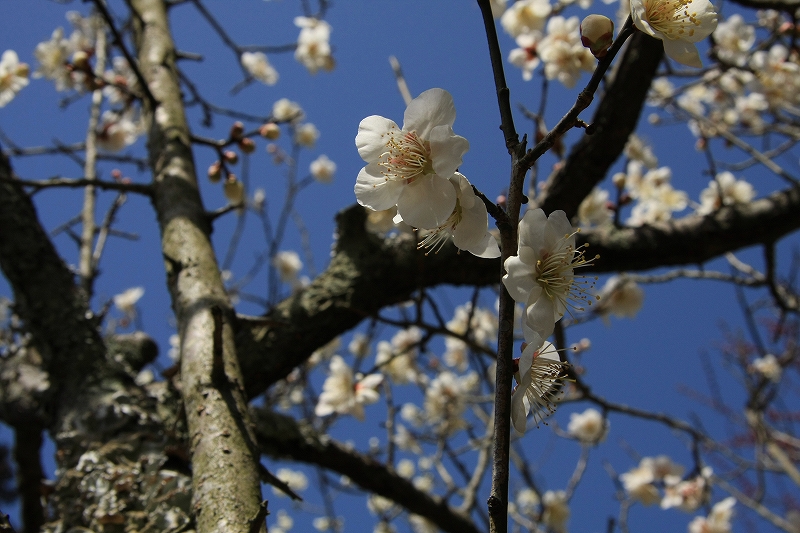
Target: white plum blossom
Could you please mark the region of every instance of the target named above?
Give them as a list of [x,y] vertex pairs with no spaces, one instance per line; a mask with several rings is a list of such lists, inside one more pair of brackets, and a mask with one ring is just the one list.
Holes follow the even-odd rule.
[[302,270],[303,264],[298,254],[293,251],[279,251],[272,260],[273,265],[277,270],[282,282],[287,283],[294,286],[298,280],[298,273]]
[[19,58],[14,50],[6,50],[0,59],[0,108],[8,104],[29,82],[28,78],[29,68],[27,64],[19,62]]
[[765,356],[757,358],[751,363],[750,367],[751,371],[756,372],[762,375],[766,378],[774,382],[779,382],[782,374],[782,368],[776,356],[772,354],[766,354]]
[[642,165],[639,161],[633,160],[628,163],[625,184],[632,198],[636,199],[637,203],[632,210],[628,223],[634,226],[664,222],[670,220],[673,212],[680,211],[686,208],[688,204],[688,197],[685,192],[674,189],[670,183],[672,174],[670,167],[661,167],[643,172]]
[[39,64],[39,66],[32,76],[36,78],[42,77],[54,81],[57,91],[63,91],[73,88],[73,81],[70,72],[67,67],[73,51],[69,41],[64,36],[64,32],[63,28],[58,28],[52,32],[51,40],[38,43],[34,51],[34,54]]
[[261,52],[251,52],[247,51],[242,53],[240,60],[242,65],[249,74],[255,79],[267,85],[271,86],[276,84],[279,78],[279,74],[270,63],[266,55]]
[[139,89],[138,81],[126,58],[119,56],[115,56],[112,62],[112,69],[106,71],[103,77],[107,84],[103,89],[103,95],[112,103],[123,103],[133,98],[129,93],[136,93]]
[[321,183],[331,183],[337,167],[335,163],[327,157],[327,155],[322,154],[313,161],[311,163],[309,168],[311,174],[315,180]]
[[[640,162],[649,169],[655,169],[658,165],[658,160],[653,151],[652,146],[643,139],[634,133],[629,136],[623,151],[624,155],[631,160],[635,160]],[[660,81],[666,78],[659,78]]]
[[590,408],[582,413],[571,413],[570,420],[567,429],[570,435],[585,444],[597,444],[605,440],[609,429],[609,422],[600,412],[592,408]]
[[694,512],[707,501],[710,494],[711,489],[709,481],[713,470],[709,467],[703,467],[699,475],[687,480],[683,480],[678,476],[670,475],[664,476],[665,488],[665,495],[661,502],[661,508],[666,509],[676,507],[685,512]]
[[473,372],[463,376],[458,376],[451,372],[445,371],[439,374],[429,385],[426,390],[424,405],[425,417],[428,423],[432,424],[441,433],[445,435],[451,435],[465,426],[463,415],[468,397],[480,382],[477,373]]
[[329,366],[330,374],[326,379],[315,410],[316,416],[325,416],[333,413],[350,414],[360,421],[364,420],[365,415],[364,406],[377,402],[380,394],[375,390],[383,380],[382,374],[372,374],[359,379],[354,376],[352,371],[341,356],[334,355]]
[[526,212],[519,225],[519,242],[518,255],[509,257],[505,262],[506,273],[502,280],[507,290],[514,300],[526,306],[524,331],[526,341],[535,343],[534,350],[553,333],[555,322],[561,318],[569,308],[583,309],[574,305],[573,301],[591,302],[586,295],[585,283],[575,278],[574,269],[588,264],[581,250],[575,248],[575,232],[563,211],[555,211],[547,218],[542,209],[533,209]]
[[381,341],[377,344],[376,365],[397,384],[404,384],[418,382],[419,374],[415,363],[418,353],[417,347],[422,337],[421,329],[414,327],[399,331],[393,338],[391,342]]
[[523,80],[528,81],[532,79],[534,70],[537,68],[541,61],[538,54],[538,43],[542,40],[543,36],[540,31],[534,31],[532,32],[524,33],[516,37],[516,41],[518,48],[512,49],[508,57],[509,62],[513,65],[521,69]]
[[97,131],[97,143],[98,147],[106,151],[113,152],[117,152],[134,143],[142,129],[134,122],[132,115],[132,111],[121,113],[109,110],[103,112]]
[[501,18],[501,24],[506,32],[510,35],[515,38],[525,33],[529,33],[542,30],[548,17],[552,11],[552,7],[548,0],[518,0],[509,7],[503,14]]
[[565,491],[561,490],[557,491],[548,491],[543,495],[542,500],[543,509],[542,516],[542,522],[556,533],[567,533],[566,524],[570,516],[570,509],[569,509]]
[[301,29],[298,38],[295,59],[307,68],[311,74],[315,74],[321,69],[328,71],[333,70],[335,65],[332,55],[329,41],[332,28],[326,21],[310,17],[299,16],[294,19],[294,24]]
[[524,433],[526,429],[528,412],[532,411],[534,420],[537,424],[554,411],[555,407],[554,403],[561,391],[561,384],[567,365],[560,361],[558,354],[552,343],[546,342],[539,349],[531,343],[525,347],[518,362],[519,371],[515,375],[517,385],[512,394],[511,411],[512,424],[519,433]]
[[800,65],[787,48],[780,43],[776,43],[767,51],[761,49],[752,55],[749,65],[755,72],[758,82],[757,90],[763,93],[769,103],[770,107],[779,108],[789,104],[800,104]]
[[697,212],[699,214],[708,214],[725,205],[743,204],[749,202],[754,198],[756,193],[752,185],[743,179],[737,180],[732,173],[726,171],[716,175],[714,180],[710,181],[708,187],[701,192],[700,197],[701,202]]
[[275,122],[297,122],[303,119],[305,115],[299,104],[286,98],[282,98],[273,103],[272,113],[272,117]]
[[713,5],[709,0],[630,0],[632,22],[641,31],[663,42],[665,54],[675,61],[685,65],[700,68],[702,63],[695,43],[701,41],[707,37],[716,29],[718,17]]
[[735,498],[730,496],[715,504],[706,518],[702,517],[695,517],[689,525],[688,530],[689,533],[731,533],[731,520],[733,513],[733,508],[736,502]]
[[579,29],[580,21],[578,17],[565,18],[560,16],[554,16],[548,21],[546,35],[537,46],[538,56],[545,63],[544,70],[547,79],[556,79],[568,88],[574,87],[581,75],[582,71],[591,72],[595,65],[595,58],[589,49],[585,48],[582,43]]
[[361,121],[356,139],[359,154],[368,164],[359,172],[354,190],[358,203],[374,210],[386,210],[396,205],[398,213],[407,224],[420,229],[435,229],[445,224],[452,214],[457,202],[457,192],[449,180],[460,166],[469,144],[465,138],[454,134],[452,127],[456,115],[452,96],[444,89],[429,89],[416,98],[406,108],[402,130],[392,120],[375,115],[366,118]]
[[581,227],[600,226],[611,220],[613,216],[613,212],[609,205],[609,192],[596,186],[584,199],[579,206],[578,211],[578,220]]
[[[500,251],[495,238],[488,232],[488,216],[486,208],[482,201],[474,192],[472,186],[465,176],[457,172],[449,179],[458,197],[452,213],[445,223],[436,228],[429,228],[429,232],[419,244],[419,248],[426,248],[438,252],[447,241],[452,239],[453,244],[461,250],[466,250],[476,256],[486,258],[500,257]],[[395,223],[404,222],[399,212],[394,219]]]
[[649,506],[658,502],[662,498],[654,483],[662,481],[666,478],[672,479],[677,478],[683,473],[683,467],[672,462],[668,456],[662,455],[657,457],[644,457],[636,468],[620,476],[620,480],[631,498]]
[[320,133],[314,124],[310,123],[305,123],[296,127],[294,139],[297,144],[309,148],[313,148],[316,142],[319,137]]
[[598,314],[606,318],[610,315],[620,318],[634,318],[641,308],[643,304],[644,296],[644,291],[635,281],[628,277],[615,275],[608,279],[600,292],[600,302],[596,310]]
[[726,20],[719,23],[716,29],[713,33],[714,41],[717,48],[717,55],[722,61],[739,66],[744,66],[747,61],[747,54],[755,42],[755,28],[745,22],[743,17],[738,13],[732,15]]
[[[308,488],[308,478],[303,472],[286,468],[279,468],[275,474],[277,478],[281,480],[287,484],[292,491],[299,492]],[[286,494],[275,486],[272,490],[275,495],[282,496],[286,496]]]
[[121,312],[130,317],[135,316],[136,312],[136,305],[144,294],[145,290],[143,287],[132,287],[113,297],[114,304]]

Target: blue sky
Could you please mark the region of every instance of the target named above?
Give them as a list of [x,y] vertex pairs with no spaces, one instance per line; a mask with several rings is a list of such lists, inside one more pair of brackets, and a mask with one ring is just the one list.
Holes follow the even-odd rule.
[[[242,79],[235,58],[188,4],[174,8],[173,29],[179,49],[202,54],[203,63],[181,63],[207,99],[258,115],[269,115],[273,102],[284,96],[299,103],[322,134],[315,149],[302,153],[299,166],[302,173],[318,154],[326,154],[339,165],[333,184],[314,184],[300,194],[298,208],[306,224],[317,271],[328,263],[335,212],[355,202],[352,185],[362,164],[353,142],[360,119],[376,113],[401,122],[404,106],[388,63],[391,54],[400,60],[413,95],[435,86],[452,92],[458,114],[454,129],[472,144],[460,170],[491,198],[502,192],[507,181],[508,166],[480,14],[475,1],[447,0],[352,0],[333,3],[326,18],[332,26],[336,71],[312,76],[288,54],[269,56],[282,78],[273,88],[255,83],[231,98],[228,91]],[[715,361],[722,322],[735,329],[743,324],[733,289],[719,282],[688,280],[646,287],[645,305],[636,321],[612,319],[610,327],[597,320],[568,333],[570,343],[588,336],[593,348],[582,359],[595,392],[615,401],[679,416],[700,413],[706,428],[726,429],[720,419],[677,390],[684,386],[706,393],[707,387],[699,356],[703,352]],[[145,330],[156,338],[165,354],[173,331],[154,214],[147,200],[131,194],[118,219],[118,228],[139,234],[139,241],[111,240],[101,266],[95,306],[132,285],[147,288],[139,307]],[[644,455],[668,454],[688,466],[689,453],[680,438],[654,424],[611,415],[611,432],[605,444],[592,451],[592,461],[572,503],[571,531],[605,531],[607,516],[615,516],[614,486],[603,463],[622,473],[638,463],[629,451]],[[35,80],[0,112],[0,128],[20,146],[79,142],[84,138],[87,97],[60,110],[60,97],[49,82]],[[301,12],[300,2],[289,0],[239,0],[235,2],[210,1],[206,4],[239,44],[279,45],[294,42],[298,31],[291,21]],[[13,49],[34,68],[33,48],[58,26],[69,26],[63,15],[68,8],[86,12],[85,3],[1,1],[0,50]],[[704,162],[684,124],[655,127],[645,125],[642,131],[653,143],[661,164],[673,168],[673,184],[696,200],[710,178],[701,172]],[[566,485],[581,449],[576,443],[554,438],[549,428],[529,431],[523,443],[532,462],[542,459],[541,480],[545,489],[560,489]],[[81,192],[51,189],[35,197],[44,226],[52,229],[80,212]],[[250,184],[265,188],[272,210],[279,209],[284,193],[284,173],[269,162],[261,139],[251,162]],[[631,531],[683,531],[691,517],[676,510],[644,509],[636,505],[629,516]],[[82,170],[63,156],[14,159],[14,168],[22,178],[40,179],[56,175],[80,177]],[[512,104],[537,109],[540,74],[526,84],[518,71],[509,65],[507,72]],[[257,222],[251,214],[233,271],[242,273],[264,246]],[[585,75],[573,90],[552,82],[546,116],[551,127],[568,108],[587,79]],[[343,497],[339,512],[346,517],[347,531],[362,531],[356,525],[366,511],[362,504]],[[195,110],[189,112],[198,135],[223,138],[232,120],[218,117],[212,129],[202,128]],[[761,195],[774,189],[778,183],[759,168],[744,174]],[[236,219],[230,216],[217,224],[213,238],[222,257]],[[364,441],[378,430],[374,424],[343,423],[338,431]],[[202,180],[204,199],[209,210],[225,205],[220,188]],[[722,370],[718,378],[735,409],[742,403],[735,384]],[[585,405],[564,405],[552,419],[565,428],[571,413],[583,411]],[[67,261],[76,262],[73,242],[63,235],[54,240]],[[199,146],[194,155],[200,175],[216,156]],[[284,249],[298,249],[299,231],[290,223]],[[144,184],[150,176],[125,166],[125,174]],[[554,159],[547,155],[540,164],[541,179],[546,177]],[[517,114],[517,131],[531,132],[531,123]],[[243,302],[237,309],[253,315],[263,310]],[[505,54],[514,46],[511,39],[501,34],[501,44]],[[761,266],[760,254],[751,251],[741,256]],[[264,294],[264,277],[255,280],[252,292]],[[145,146],[141,139],[128,152],[142,156]],[[573,5],[564,14],[582,16],[589,13]],[[616,7],[597,3],[596,10],[611,14]],[[114,196],[102,195],[100,215]],[[728,271],[724,263],[716,260],[708,267]],[[582,134],[575,130],[566,137],[569,145]],[[112,166],[103,163],[101,173],[107,179]],[[456,291],[450,297],[455,306],[461,302]],[[294,530],[302,530],[303,521],[297,517]],[[10,292],[0,280],[0,296]],[[797,170],[796,158],[786,164]]]

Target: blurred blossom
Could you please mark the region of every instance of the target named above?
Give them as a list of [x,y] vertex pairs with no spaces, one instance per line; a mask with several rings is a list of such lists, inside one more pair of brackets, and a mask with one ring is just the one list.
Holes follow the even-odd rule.
[[543,496],[542,500],[543,506],[542,521],[556,533],[566,533],[567,529],[566,524],[570,516],[570,509],[569,509],[565,491],[561,490],[557,491],[547,491]]
[[131,110],[123,113],[107,110],[103,112],[97,131],[97,146],[103,150],[111,152],[117,152],[134,143],[141,132],[141,129],[133,119],[133,111]]
[[282,282],[292,284],[296,281],[299,273],[303,266],[303,264],[298,254],[293,251],[282,251],[277,253],[273,259],[273,264],[278,272]]
[[14,50],[6,50],[0,59],[0,109],[8,104],[29,82],[28,78],[29,68],[27,64],[19,62],[18,56]]
[[633,280],[628,277],[616,275],[608,279],[600,292],[600,301],[596,310],[606,321],[609,314],[619,318],[633,318],[637,315],[643,304],[644,292],[640,286]]
[[768,354],[764,356],[757,358],[751,363],[750,368],[751,372],[756,372],[762,375],[766,378],[774,382],[779,382],[782,374],[782,368],[777,358],[772,354]]
[[300,105],[295,102],[291,101],[286,98],[282,98],[275,102],[272,109],[272,117],[275,122],[296,122],[302,120],[304,117],[304,113]]
[[716,175],[715,180],[711,180],[707,188],[701,191],[700,198],[701,203],[697,210],[697,214],[708,214],[716,210],[725,205],[743,204],[749,202],[754,198],[756,193],[752,185],[743,179],[737,180],[732,173],[726,171]]
[[[308,480],[306,476],[303,472],[286,468],[279,468],[275,474],[277,478],[285,482],[291,490],[298,492],[305,491],[308,487]],[[272,489],[273,493],[278,496],[287,496],[284,492],[273,486]]]
[[68,40],[64,38],[64,32],[63,28],[57,28],[53,32],[50,40],[39,43],[34,50],[34,54],[39,64],[39,66],[32,76],[35,78],[42,77],[55,82],[56,90],[61,91],[69,90],[73,88],[73,82],[70,72],[67,67],[73,51],[71,46]]
[[310,163],[310,172],[315,180],[321,183],[330,183],[332,180],[337,167],[335,163],[323,154]]
[[584,47],[581,41],[579,28],[580,22],[578,16],[567,18],[555,16],[548,21],[546,35],[537,46],[538,54],[545,65],[543,69],[548,80],[556,79],[568,88],[574,87],[583,72],[590,72],[594,70],[596,61],[590,50]]
[[478,384],[479,380],[477,374],[472,372],[464,376],[458,376],[445,370],[437,376],[426,389],[424,407],[426,420],[444,435],[450,435],[465,427],[466,423],[462,416],[466,407],[468,397]]
[[755,42],[755,27],[746,24],[743,17],[737,13],[732,15],[726,20],[719,23],[713,35],[717,56],[724,62],[738,66],[744,66],[747,61],[747,56],[749,51]]
[[524,33],[529,33],[543,29],[547,18],[551,14],[552,8],[548,0],[518,0],[511,5],[501,16],[501,24],[506,32],[510,35],[515,38]]
[[625,156],[632,160],[640,161],[643,165],[649,169],[655,169],[658,165],[658,161],[650,144],[634,133],[632,133],[629,137],[624,148],[624,152]]
[[609,423],[600,412],[592,408],[590,408],[582,413],[571,413],[570,420],[567,429],[570,435],[585,444],[597,444],[605,440],[609,429]]
[[613,219],[613,212],[609,205],[609,192],[596,186],[584,199],[579,206],[578,211],[578,219],[580,227],[600,226]]
[[257,80],[267,85],[271,86],[276,84],[279,78],[279,74],[269,62],[267,56],[261,52],[251,52],[247,51],[242,53],[240,60],[242,65],[249,74]]
[[695,517],[689,525],[688,530],[689,533],[731,533],[731,519],[733,515],[733,508],[736,503],[736,499],[731,496],[715,504],[712,508],[707,518],[701,517]]
[[145,291],[143,287],[135,287],[127,289],[113,298],[114,305],[123,313],[128,317],[132,317],[136,315],[136,305],[143,295]]
[[369,354],[370,348],[370,337],[362,333],[355,333],[352,338],[350,343],[348,345],[348,351],[357,358],[365,357]]
[[508,61],[513,65],[521,69],[523,80],[530,81],[533,77],[533,72],[537,68],[541,61],[539,57],[537,48],[544,35],[539,31],[534,31],[521,34],[516,37],[517,48],[513,49],[509,52]]
[[294,20],[294,24],[300,28],[295,55],[295,59],[307,68],[311,74],[316,74],[320,69],[328,71],[333,70],[335,63],[331,54],[332,50],[329,42],[332,29],[328,22],[311,17],[298,16]]
[[709,467],[704,467],[699,475],[693,478],[686,480],[681,480],[680,477],[671,475],[664,476],[665,488],[665,492],[664,497],[661,502],[661,508],[666,509],[676,507],[685,512],[694,512],[702,505],[706,503],[710,494],[711,487],[709,481],[713,470]]
[[297,126],[295,130],[295,142],[300,145],[309,148],[313,148],[320,134],[319,130],[311,123],[306,123]]

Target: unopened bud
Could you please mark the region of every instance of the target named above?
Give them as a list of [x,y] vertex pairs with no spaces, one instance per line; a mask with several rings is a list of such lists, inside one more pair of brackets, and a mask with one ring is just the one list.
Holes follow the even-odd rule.
[[275,140],[279,138],[281,132],[279,126],[272,122],[270,122],[265,124],[260,127],[259,132],[261,136],[270,140]]
[[243,153],[248,154],[252,153],[256,148],[255,142],[250,138],[242,138],[238,143],[239,148]]
[[220,181],[221,175],[221,165],[220,161],[216,161],[210,165],[208,169],[208,178],[212,183],[216,183]]
[[88,62],[89,56],[87,52],[81,50],[74,52],[72,59],[72,63],[75,69],[80,70],[84,70],[88,68]]
[[234,174],[230,174],[224,184],[224,194],[231,204],[236,205],[241,204],[244,199],[244,188],[242,182],[237,179]]
[[616,188],[621,190],[625,187],[626,181],[626,174],[621,172],[615,173],[612,178],[612,181]]
[[580,26],[581,40],[584,47],[589,48],[593,55],[597,58],[601,58],[605,56],[613,41],[614,27],[613,21],[607,17],[595,14],[591,14],[584,18]]
[[230,132],[230,139],[235,140],[240,139],[244,132],[244,125],[241,121],[236,121],[232,126]]
[[223,156],[226,161],[227,162],[231,164],[236,164],[238,161],[238,155],[235,151],[229,150],[224,152]]

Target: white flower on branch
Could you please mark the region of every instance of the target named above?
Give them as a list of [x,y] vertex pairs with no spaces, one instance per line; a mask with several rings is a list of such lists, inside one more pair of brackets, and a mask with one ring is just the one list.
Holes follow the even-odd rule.
[[504,12],[501,18],[501,24],[506,32],[510,35],[515,38],[523,34],[541,30],[544,28],[546,20],[552,11],[552,7],[548,0],[518,0]]
[[605,440],[609,429],[609,423],[600,412],[592,408],[590,408],[582,413],[571,413],[570,420],[567,429],[570,435],[585,444],[596,444]]
[[372,374],[361,378],[357,378],[341,356],[334,355],[329,366],[330,374],[323,384],[323,391],[320,396],[315,411],[316,416],[325,416],[335,412],[341,414],[350,414],[360,421],[364,420],[365,415],[364,406],[377,402],[380,394],[375,390],[383,380],[382,374]]
[[695,517],[689,525],[688,530],[689,533],[731,533],[731,519],[733,515],[733,508],[736,503],[736,499],[732,496],[724,499],[714,505],[707,517]]
[[329,42],[332,29],[328,22],[311,17],[298,16],[294,20],[294,24],[301,29],[298,38],[295,59],[307,68],[311,74],[316,74],[320,69],[330,71],[336,66],[332,54],[331,47]]
[[8,104],[29,82],[28,78],[29,68],[27,64],[19,62],[18,56],[14,50],[6,50],[0,59],[0,108]]
[[359,172],[355,187],[355,195],[360,204],[374,210],[386,210],[396,205],[398,213],[407,224],[421,229],[435,229],[446,223],[456,205],[457,193],[449,179],[456,172],[469,146],[467,139],[454,134],[452,127],[456,116],[452,96],[444,89],[429,89],[413,100],[406,108],[402,130],[392,120],[375,115],[366,118],[361,121],[356,139],[359,154],[368,164]]
[[249,52],[247,51],[242,53],[240,60],[242,65],[249,74],[255,79],[269,86],[276,84],[279,78],[279,74],[269,62],[267,56],[261,52]]
[[562,381],[565,376],[566,364],[560,361],[558,354],[552,343],[546,342],[539,349],[531,343],[527,345],[518,361],[518,372],[514,374],[518,384],[512,393],[511,410],[512,425],[520,433],[524,433],[526,429],[526,421],[528,413],[532,411],[534,420],[537,424],[547,416],[555,411],[555,402],[562,389]]
[[743,204],[750,202],[755,196],[756,192],[750,183],[743,179],[737,180],[732,173],[726,171],[716,175],[714,180],[710,181],[708,187],[701,192],[700,197],[701,203],[697,211],[698,214],[708,214],[716,210],[725,205]]
[[698,51],[694,43],[701,41],[707,37],[716,29],[718,17],[713,5],[709,0],[631,0],[631,15],[635,26],[643,32],[662,41],[666,55],[678,62],[685,65],[699,68],[703,65]]

